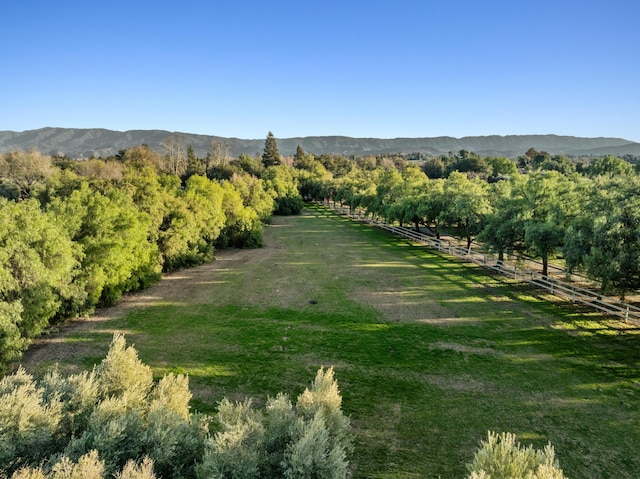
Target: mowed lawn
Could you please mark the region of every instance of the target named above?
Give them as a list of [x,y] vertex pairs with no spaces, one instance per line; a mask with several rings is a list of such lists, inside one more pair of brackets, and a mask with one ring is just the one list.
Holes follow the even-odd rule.
[[169,372],[189,373],[194,409],[212,413],[223,396],[240,400],[250,395],[258,404],[281,391],[297,396],[311,382],[319,366],[333,366],[343,397],[343,409],[351,418],[355,434],[355,452],[351,460],[354,478],[462,478],[477,446],[489,430],[514,432],[523,443],[542,447],[550,441],[568,478],[640,478],[640,338],[638,329],[549,298],[535,289],[489,274],[478,267],[440,255],[367,226],[356,224],[322,209],[310,208],[298,217],[275,218],[264,234],[268,246],[260,250],[223,252],[213,268],[205,269],[166,295],[142,301],[122,317],[68,332],[56,340],[70,351],[57,359],[63,369],[88,368],[104,356],[114,331],[123,331],[158,378]]

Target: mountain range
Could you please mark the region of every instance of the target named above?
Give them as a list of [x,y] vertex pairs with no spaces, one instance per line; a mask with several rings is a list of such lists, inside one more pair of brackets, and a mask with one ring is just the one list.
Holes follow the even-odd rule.
[[[317,136],[277,139],[280,153],[285,156],[293,156],[299,144],[305,151],[318,155],[326,153],[352,155],[410,153],[420,153],[428,155],[439,155],[466,150],[485,156],[517,157],[532,147],[539,151],[575,157],[614,155],[618,156],[627,155],[640,156],[640,143],[618,138],[597,137],[592,138],[552,135],[493,135],[456,138],[447,136],[435,137],[382,139],[378,138],[356,138],[341,136]],[[156,130],[140,130],[118,131],[97,128],[85,129],[48,127],[20,132],[10,131],[0,131],[0,152],[35,149],[43,153],[53,155],[66,155],[73,158],[108,157],[117,153],[121,150],[144,144],[157,151],[163,151],[162,143],[173,137],[194,148],[196,155],[203,157],[216,144],[223,147],[233,158],[242,154],[261,155],[264,148],[265,139],[243,139]]]

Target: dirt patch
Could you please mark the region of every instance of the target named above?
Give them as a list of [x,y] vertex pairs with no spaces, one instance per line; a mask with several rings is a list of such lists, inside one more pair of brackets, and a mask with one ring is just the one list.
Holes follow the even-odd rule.
[[493,349],[477,347],[456,343],[440,342],[436,342],[431,345],[432,348],[435,349],[447,350],[464,353],[470,354],[481,355],[495,355],[496,353]]
[[417,288],[408,288],[406,289],[395,289],[377,290],[359,289],[355,291],[354,299],[370,306],[379,311],[386,319],[396,322],[404,321],[409,322],[418,322],[438,326],[445,326],[455,324],[463,319],[457,317],[456,313],[422,292]]

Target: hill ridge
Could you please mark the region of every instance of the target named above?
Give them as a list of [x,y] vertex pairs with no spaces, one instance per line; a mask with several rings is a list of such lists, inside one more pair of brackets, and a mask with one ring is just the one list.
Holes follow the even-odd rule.
[[[498,156],[517,157],[532,147],[540,151],[570,156],[640,155],[640,144],[620,138],[598,137],[593,138],[551,134],[533,134],[529,135],[503,135],[469,136],[458,138],[449,136],[380,138],[343,136],[339,135],[277,138],[280,151],[285,156],[294,155],[298,144],[305,150],[317,155],[326,153],[352,155],[407,153],[420,153],[428,155],[440,155],[465,149],[486,156]],[[69,128],[45,127],[21,132],[11,131],[0,131],[0,152],[16,150],[36,149],[44,154],[65,155],[76,158],[105,157],[113,155],[124,149],[145,144],[157,151],[162,151],[162,142],[171,136],[182,139],[186,145],[191,145],[198,156],[204,156],[209,149],[212,142],[225,144],[231,156],[262,154],[265,139],[247,139],[161,130],[132,130],[120,131],[101,128]]]

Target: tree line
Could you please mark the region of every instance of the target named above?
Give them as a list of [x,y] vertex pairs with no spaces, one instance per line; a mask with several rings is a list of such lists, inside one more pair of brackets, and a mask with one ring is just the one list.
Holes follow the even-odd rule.
[[268,223],[272,214],[299,214],[305,200],[331,199],[375,217],[421,228],[437,236],[445,232],[461,239],[469,246],[478,241],[501,260],[508,254],[525,254],[541,260],[544,274],[548,274],[549,260],[561,255],[569,273],[579,271],[600,282],[603,293],[616,292],[623,297],[640,287],[640,182],[635,166],[625,159],[607,156],[583,163],[531,149],[517,159],[484,157],[468,151],[411,161],[400,155],[315,155],[299,147],[292,158],[281,157],[274,134],[269,131],[262,156],[230,158],[223,144],[214,144],[203,159],[175,138],[168,138],[161,153],[142,145],[121,151],[112,157],[79,161],[66,158],[55,158],[33,151],[0,154],[0,304],[0,368],[18,358],[28,343],[48,326],[114,303],[123,293],[144,288],[158,280],[161,273],[211,261],[215,248],[262,246],[262,225]]
[[636,167],[625,159],[609,156],[594,159],[588,164],[577,164],[566,158],[537,151],[533,148],[517,159],[483,157],[464,150],[455,155],[426,159],[420,163],[379,157],[377,163],[351,162],[349,168],[322,175],[319,170],[325,163],[322,157],[313,161],[305,159],[303,168],[315,173],[301,176],[300,185],[304,194],[320,200],[330,199],[375,218],[421,228],[438,237],[444,232],[465,241],[468,248],[477,241],[501,260],[507,255],[520,254],[539,259],[542,263],[542,274],[548,275],[549,260],[558,257],[563,260],[568,273],[581,272],[600,283],[603,293],[617,292],[624,300],[626,294],[640,288],[640,179]]
[[289,166],[244,156],[224,163],[192,157],[183,169],[170,155],[178,153],[156,153],[144,145],[123,151],[111,158],[78,161],[65,158],[53,158],[35,151],[7,152],[0,157],[0,371],[19,358],[31,340],[47,327],[90,312],[97,307],[112,305],[126,292],[143,289],[159,280],[161,273],[200,264],[212,260],[216,248],[263,246],[263,226],[274,214],[295,214],[301,210],[303,202],[298,191],[297,179]]

